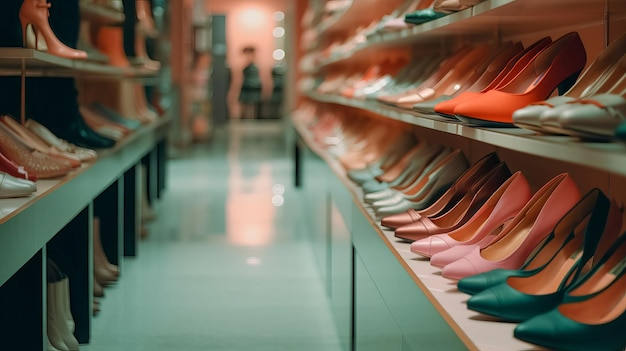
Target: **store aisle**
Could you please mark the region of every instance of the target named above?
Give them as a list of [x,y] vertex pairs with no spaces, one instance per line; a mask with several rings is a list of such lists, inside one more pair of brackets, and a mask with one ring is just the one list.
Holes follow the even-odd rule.
[[216,133],[216,138],[210,146],[202,146],[187,158],[170,161],[168,191],[157,208],[158,219],[149,226],[150,236],[140,244],[138,259],[126,259],[122,278],[118,285],[106,290],[106,296],[101,302],[102,312],[94,320],[92,343],[80,348],[87,351],[234,350],[274,351],[287,350],[331,351],[340,349],[324,289],[300,220],[305,214],[300,212],[298,205],[302,200],[292,186],[291,163],[288,158],[280,123],[259,123],[232,124]]

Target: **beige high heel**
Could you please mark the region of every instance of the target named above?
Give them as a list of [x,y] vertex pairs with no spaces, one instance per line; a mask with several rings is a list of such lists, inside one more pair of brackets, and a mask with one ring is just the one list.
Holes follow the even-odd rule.
[[87,53],[83,51],[70,48],[64,44],[56,37],[49,24],[48,19],[49,13],[48,9],[52,6],[45,0],[24,0],[19,12],[19,16],[22,27],[23,40],[23,44],[26,48],[27,42],[27,29],[29,24],[33,27],[35,38],[35,43],[37,43],[37,36],[40,34],[44,36],[48,52],[53,55],[70,59],[87,59]]

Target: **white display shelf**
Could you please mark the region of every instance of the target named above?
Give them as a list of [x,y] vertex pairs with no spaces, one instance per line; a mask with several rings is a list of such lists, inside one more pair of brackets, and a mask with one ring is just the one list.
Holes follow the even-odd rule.
[[[573,32],[583,25],[598,24],[602,23],[606,10],[604,1],[588,0],[487,0],[472,7],[420,25],[416,25],[402,31],[387,33],[380,33],[370,37],[367,42],[358,45],[350,50],[336,54],[320,61],[320,65],[324,66],[342,62],[360,55],[361,51],[382,48],[386,46],[400,46],[432,42],[439,43],[442,37],[449,37],[454,38],[471,36],[475,38],[489,38],[498,37],[507,38],[520,33],[528,34],[544,32],[557,28],[562,29],[570,28]],[[553,15],[559,12],[559,16]]]
[[138,67],[122,68],[87,60],[74,60],[63,58],[33,49],[21,48],[0,48],[0,76],[21,76],[22,72],[22,67],[25,67],[25,74],[29,77],[72,77],[78,75],[82,77],[99,76],[99,77],[132,78],[147,78],[156,76],[159,71]]
[[459,122],[436,115],[424,115],[408,110],[386,105],[373,101],[366,101],[316,93],[308,93],[308,97],[319,102],[332,103],[356,108],[371,112],[391,119],[418,126],[461,136],[495,146],[547,158],[607,171],[626,176],[626,144],[622,143],[584,142],[574,137],[542,135],[529,130],[517,128],[487,128],[464,125]]
[[470,350],[491,351],[507,350],[512,351],[521,351],[544,350],[543,348],[524,342],[513,337],[513,330],[517,324],[494,321],[488,317],[467,309],[466,302],[470,296],[458,291],[456,287],[456,281],[449,280],[441,276],[441,270],[430,265],[427,259],[410,252],[409,244],[395,237],[393,231],[387,229],[380,226],[373,212],[363,201],[363,194],[360,188],[348,179],[345,170],[335,158],[314,142],[312,137],[306,127],[294,120],[294,127],[303,140],[311,150],[324,160],[350,192],[356,205],[368,219],[384,243],[442,316]]
[[98,158],[95,162],[86,163],[62,178],[37,181],[37,190],[32,196],[9,199],[0,199],[0,246],[8,250],[3,251],[2,265],[0,265],[0,286],[4,283],[79,212],[87,206],[90,202],[128,169],[154,148],[156,144],[166,136],[171,119],[161,119],[144,126],[117,143],[113,148],[98,150]]

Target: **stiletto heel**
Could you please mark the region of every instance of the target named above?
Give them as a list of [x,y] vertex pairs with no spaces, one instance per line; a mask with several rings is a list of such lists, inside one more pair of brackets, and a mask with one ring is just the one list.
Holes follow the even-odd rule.
[[49,24],[48,20],[50,4],[43,0],[24,0],[19,13],[19,17],[22,28],[23,44],[26,48],[27,40],[27,30],[29,23],[32,27],[35,35],[36,50],[38,46],[37,44],[39,32],[43,35],[46,42],[48,53],[57,56],[70,59],[86,59],[88,55],[84,51],[73,49],[65,45],[56,37]]
[[576,72],[567,78],[558,85],[558,91],[559,95],[563,95],[571,89],[577,81],[578,78],[582,71],[581,69],[580,71]]

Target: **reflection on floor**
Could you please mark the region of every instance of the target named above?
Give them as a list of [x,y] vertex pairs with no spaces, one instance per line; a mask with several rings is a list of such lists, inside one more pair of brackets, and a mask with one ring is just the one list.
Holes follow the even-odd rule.
[[126,259],[120,284],[106,290],[106,295],[101,304],[102,312],[94,320],[91,345],[80,346],[86,351],[235,350],[271,351],[290,350],[332,351],[340,349],[326,296],[303,228],[299,224],[303,214],[297,204],[302,200],[292,186],[291,163],[287,156],[281,123],[276,122],[232,124],[216,132],[216,139],[209,145],[200,147],[187,157],[170,162],[167,193],[157,207],[158,219],[149,226],[150,236],[140,244],[138,259]]

